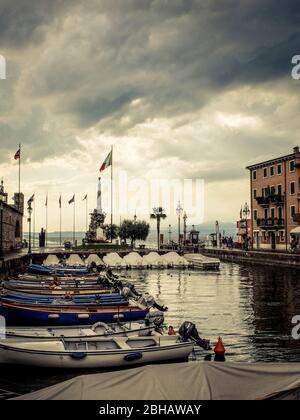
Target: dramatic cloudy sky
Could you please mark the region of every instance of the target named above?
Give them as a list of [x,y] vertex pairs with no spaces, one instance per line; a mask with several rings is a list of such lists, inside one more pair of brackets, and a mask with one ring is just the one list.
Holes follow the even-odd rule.
[[[12,159],[19,142],[23,144],[22,189],[27,197],[36,192],[36,215],[38,228],[44,224],[44,196],[49,193],[49,231],[58,228],[58,196],[62,191],[64,203],[64,230],[72,227],[72,209],[65,203],[75,192],[77,199],[78,229],[83,229],[85,224],[83,196],[89,193],[89,208],[95,207],[98,168],[114,144],[114,174],[125,170],[129,179],[144,179],[148,186],[153,179],[205,179],[204,219],[230,221],[238,219],[240,205],[248,199],[248,174],[245,165],[289,152],[293,146],[299,144],[300,81],[291,79],[291,57],[300,53],[300,6],[297,0],[121,0],[0,0],[0,54],[7,59],[7,79],[0,81],[0,172],[10,193],[17,189],[17,163]],[[129,213],[141,204],[133,201]],[[111,175],[108,170],[103,177]]]

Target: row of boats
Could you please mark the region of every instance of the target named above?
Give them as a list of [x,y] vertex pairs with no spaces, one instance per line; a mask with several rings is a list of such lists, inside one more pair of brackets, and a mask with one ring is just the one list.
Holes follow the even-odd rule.
[[143,295],[127,279],[118,277],[109,270],[102,275],[87,267],[58,265],[54,266],[31,264],[26,273],[4,281],[1,286],[0,313],[7,323],[0,340],[0,363],[18,364],[42,367],[65,368],[96,368],[131,365],[180,359],[186,359],[197,345],[209,350],[209,341],[201,339],[194,324],[186,321],[176,333],[172,327],[167,328],[164,324],[164,313],[168,308],[156,302],[154,298],[147,293]]

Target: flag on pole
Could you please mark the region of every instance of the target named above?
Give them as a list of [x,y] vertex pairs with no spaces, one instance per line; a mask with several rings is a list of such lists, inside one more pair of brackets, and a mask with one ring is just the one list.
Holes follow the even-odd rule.
[[104,171],[106,169],[110,166],[112,165],[112,149],[110,152],[103,163],[100,168],[100,172]]
[[71,199],[70,199],[68,203],[71,204],[75,202],[75,193]]
[[34,193],[29,199],[27,203],[28,203],[28,205],[34,201],[35,195]]
[[62,198],[60,194],[59,201],[59,208],[61,208],[62,202]]
[[15,152],[14,158],[15,160],[19,160],[21,155],[21,152],[20,147],[16,153]]
[[47,207],[48,203],[48,193],[46,196],[45,206]]
[[83,197],[83,201],[87,200],[88,195],[86,194],[84,198]]

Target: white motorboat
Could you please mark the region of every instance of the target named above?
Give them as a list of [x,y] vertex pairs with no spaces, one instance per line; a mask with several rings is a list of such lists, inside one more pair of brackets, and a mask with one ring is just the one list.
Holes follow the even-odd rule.
[[126,337],[151,334],[155,329],[155,325],[153,324],[146,326],[144,321],[128,323],[123,323],[107,324],[103,322],[98,322],[93,325],[81,326],[71,326],[25,327],[6,327],[5,335],[4,336],[5,340],[16,341],[54,341],[61,338],[68,338],[81,339],[92,337],[101,337],[122,336]]
[[0,340],[0,363],[5,364],[21,365],[38,367],[57,368],[104,368],[122,366],[127,366],[182,359],[187,359],[193,348],[194,344],[190,341],[182,342],[177,335],[155,335],[147,337],[105,337],[77,339],[64,338],[52,341],[48,340],[26,341],[12,341]]

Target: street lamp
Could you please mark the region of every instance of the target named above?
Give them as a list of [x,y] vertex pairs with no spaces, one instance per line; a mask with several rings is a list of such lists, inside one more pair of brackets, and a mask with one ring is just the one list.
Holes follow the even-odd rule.
[[172,233],[171,224],[169,224],[169,228],[168,232],[169,236],[169,244],[171,244],[171,237]]
[[178,217],[178,249],[180,249],[180,223],[181,215],[183,211],[183,208],[182,208],[179,200],[176,210],[176,213]]
[[33,209],[32,208],[32,202],[30,199],[28,202],[28,214],[29,218],[28,216],[29,230],[29,239],[28,250],[28,254],[31,254],[31,217]]
[[248,218],[250,214],[250,208],[246,201],[246,203],[243,208],[243,212],[242,210],[245,219],[246,225],[246,235],[244,243],[245,249],[247,252],[248,250]]
[[3,198],[2,191],[0,191],[0,258],[4,257],[3,256],[3,207],[4,209],[3,202]]

